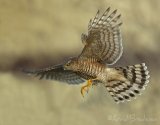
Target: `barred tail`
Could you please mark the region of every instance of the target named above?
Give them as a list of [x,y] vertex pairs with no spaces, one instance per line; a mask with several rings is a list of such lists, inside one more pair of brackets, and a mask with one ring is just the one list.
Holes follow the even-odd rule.
[[[145,63],[141,63],[143,64],[132,65],[134,66],[121,67],[117,67],[113,69],[115,74],[111,77],[110,78],[106,84],[107,89],[116,102],[124,102],[125,100],[129,101],[131,98],[136,96],[136,94],[140,94],[141,90],[144,90],[145,88],[145,87],[149,81],[150,80],[148,80],[150,76],[149,75],[149,71],[147,70],[147,66],[145,66]],[[114,77],[115,76],[117,77]]]

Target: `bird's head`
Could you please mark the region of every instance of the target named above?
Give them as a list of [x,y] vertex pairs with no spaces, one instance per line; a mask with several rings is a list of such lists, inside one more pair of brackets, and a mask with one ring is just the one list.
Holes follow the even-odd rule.
[[77,59],[73,58],[67,62],[64,66],[64,69],[67,70],[75,70],[76,69]]

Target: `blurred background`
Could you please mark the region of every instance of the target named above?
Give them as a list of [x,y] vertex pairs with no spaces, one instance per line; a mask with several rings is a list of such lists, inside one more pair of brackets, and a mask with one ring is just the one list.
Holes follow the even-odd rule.
[[[159,14],[160,10],[160,1],[158,0],[102,0],[0,0],[0,83],[0,125],[90,125],[125,124],[136,124],[147,125],[152,124],[157,125],[160,121],[160,114],[159,107],[160,103],[159,99],[160,91],[160,74],[159,70],[160,60],[160,40],[160,18]],[[56,81],[38,80],[38,78],[30,77],[20,72],[20,68],[32,68],[37,69],[56,64],[66,59],[70,56],[75,56],[79,54],[83,47],[80,38],[82,32],[86,33],[89,20],[94,17],[98,9],[102,12],[109,6],[118,10],[118,12],[122,14],[123,25],[121,26],[123,39],[124,51],[122,58],[114,66],[122,66],[135,64],[145,62],[149,68],[151,77],[150,82],[143,94],[130,102],[117,105],[105,89],[101,86],[91,88],[88,94],[83,99],[80,93],[80,89],[83,84],[75,86],[62,83]]]

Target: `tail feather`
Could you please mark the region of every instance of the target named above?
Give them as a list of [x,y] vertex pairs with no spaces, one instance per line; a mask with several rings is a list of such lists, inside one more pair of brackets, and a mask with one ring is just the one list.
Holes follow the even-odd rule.
[[[130,101],[131,98],[135,98],[136,96],[136,94],[141,94],[141,90],[144,90],[145,88],[145,87],[149,81],[149,70],[148,72],[147,67],[144,62],[140,64],[132,65],[133,66],[121,67],[117,67],[111,70],[115,71],[113,72],[115,73],[114,76],[111,76],[106,86],[107,89],[116,102],[124,102],[125,100]],[[114,74],[112,73],[111,73],[112,75]],[[117,77],[114,77],[115,76]]]

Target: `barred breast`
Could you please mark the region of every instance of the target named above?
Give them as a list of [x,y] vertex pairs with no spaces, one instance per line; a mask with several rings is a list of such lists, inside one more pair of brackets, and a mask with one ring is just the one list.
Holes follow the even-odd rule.
[[105,72],[106,66],[97,62],[93,62],[92,60],[87,60],[83,61],[80,61],[78,62],[79,72],[82,77],[87,77],[87,79],[96,79],[100,81],[105,81],[106,74]]

